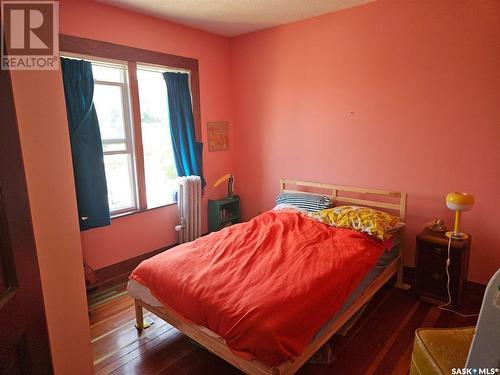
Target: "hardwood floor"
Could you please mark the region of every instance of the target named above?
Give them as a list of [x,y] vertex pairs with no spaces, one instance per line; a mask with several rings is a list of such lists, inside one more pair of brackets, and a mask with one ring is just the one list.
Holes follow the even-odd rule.
[[[127,295],[124,283],[108,290],[92,293],[89,297],[91,339],[94,353],[94,367],[97,374],[242,374],[239,370],[200,347],[167,323],[145,311],[145,318],[154,323],[150,327],[142,331],[136,331],[133,300]],[[441,310],[417,299],[412,292],[387,287],[380,290],[369,303],[361,316],[345,336],[336,335],[328,342],[337,359],[328,365],[306,364],[300,369],[299,374],[315,375],[326,374],[346,375],[353,374],[408,374],[415,329],[419,327],[455,327],[475,325],[477,318],[463,318],[455,314]],[[466,296],[461,311],[468,313],[478,313],[481,301],[478,297]]]

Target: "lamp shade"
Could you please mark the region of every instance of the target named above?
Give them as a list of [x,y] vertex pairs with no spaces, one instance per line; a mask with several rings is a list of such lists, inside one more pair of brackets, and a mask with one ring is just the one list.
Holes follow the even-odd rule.
[[471,210],[474,203],[474,198],[472,194],[459,192],[451,192],[446,197],[446,202],[447,206],[450,210],[459,211],[466,211]]

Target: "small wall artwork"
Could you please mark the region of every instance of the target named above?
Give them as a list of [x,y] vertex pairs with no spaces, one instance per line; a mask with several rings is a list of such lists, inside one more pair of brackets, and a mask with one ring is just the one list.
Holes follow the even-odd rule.
[[219,121],[215,122],[207,122],[208,132],[208,151],[220,151],[227,150],[229,146],[228,131],[228,121]]

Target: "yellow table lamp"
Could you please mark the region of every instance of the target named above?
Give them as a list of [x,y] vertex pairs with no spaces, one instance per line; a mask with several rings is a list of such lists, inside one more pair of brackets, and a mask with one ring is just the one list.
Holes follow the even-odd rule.
[[455,219],[454,230],[451,232],[446,232],[446,236],[450,238],[459,239],[465,239],[469,237],[466,233],[460,232],[460,225],[461,211],[466,211],[471,210],[474,203],[474,198],[472,194],[467,193],[455,192],[451,192],[446,197],[446,201],[447,207],[451,210],[455,211]]
[[226,181],[228,181],[228,194],[226,198],[230,198],[229,199],[233,198],[234,194],[233,185],[234,187],[234,176],[231,174],[226,174],[220,178],[215,182],[214,187],[216,187],[222,183]]

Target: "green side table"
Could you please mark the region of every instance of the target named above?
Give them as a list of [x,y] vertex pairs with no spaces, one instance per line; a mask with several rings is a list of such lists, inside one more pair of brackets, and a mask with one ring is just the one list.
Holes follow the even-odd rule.
[[240,197],[235,195],[231,198],[227,198],[218,200],[208,200],[208,226],[209,232],[217,231],[227,226],[240,222]]

